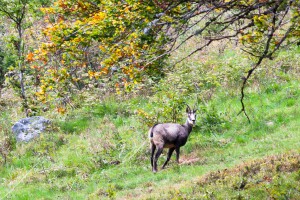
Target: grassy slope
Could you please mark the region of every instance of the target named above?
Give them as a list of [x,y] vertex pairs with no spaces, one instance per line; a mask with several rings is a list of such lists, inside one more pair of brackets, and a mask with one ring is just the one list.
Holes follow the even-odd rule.
[[[23,144],[18,144],[11,161],[0,168],[1,174],[0,196],[12,199],[36,199],[45,198],[82,199],[89,198],[94,199],[107,197],[126,198],[154,198],[163,197],[167,199],[180,194],[186,197],[212,195],[208,191],[213,191],[213,187],[205,191],[191,190],[199,185],[197,181],[204,175],[213,171],[232,168],[243,163],[268,156],[286,153],[292,150],[299,153],[300,147],[300,115],[299,106],[300,94],[297,80],[282,85],[279,89],[272,90],[272,86],[259,94],[251,93],[248,103],[253,121],[250,125],[243,116],[233,117],[228,129],[221,134],[203,134],[200,129],[201,121],[193,132],[189,142],[182,150],[182,164],[178,166],[175,162],[171,161],[167,169],[154,174],[150,171],[149,156],[146,151],[148,143],[143,141],[147,129],[138,130],[141,125],[133,116],[123,114],[122,122],[116,113],[120,105],[116,102],[112,103],[108,109],[98,105],[91,114],[90,108],[80,112],[79,118],[69,120],[69,123],[64,123],[63,131],[44,136],[35,143]],[[138,134],[131,139],[133,151],[108,156],[109,158],[114,157],[122,163],[116,166],[111,162],[97,167],[97,156],[101,157],[101,154],[93,154],[89,151],[96,150],[90,145],[98,145],[89,140],[98,139],[99,144],[104,139],[111,140],[116,139],[110,135],[123,131],[128,133],[120,136],[125,141],[129,134]],[[218,98],[214,100],[218,110],[228,113],[232,116],[240,107],[238,99],[228,97],[224,92],[220,92]],[[63,134],[67,131],[73,131],[75,123],[78,127],[77,134]],[[262,196],[268,195],[267,190],[257,185]],[[96,135],[103,131],[107,134],[104,138]],[[104,120],[111,127],[105,128],[102,124]],[[232,192],[233,196],[242,193],[238,190]],[[257,195],[252,190],[248,195]],[[137,155],[140,161],[132,158]],[[121,108],[125,106],[127,102],[123,102]],[[247,190],[242,191],[247,195]],[[105,115],[102,111],[108,111]],[[286,176],[297,176],[287,174]]]
[[[152,175],[147,173],[140,175],[140,187],[120,193],[120,196],[130,193],[129,197],[135,193],[146,198],[151,197],[153,191],[153,196],[157,198],[164,194],[168,200],[173,192],[187,185],[191,185],[204,174],[209,172],[227,168],[231,168],[247,161],[261,158],[266,156],[283,153],[292,150],[299,152],[300,148],[299,136],[300,130],[299,125],[300,119],[299,104],[297,103],[286,105],[285,96],[287,92],[285,88],[281,91],[276,91],[277,94],[253,95],[250,102],[253,108],[260,107],[260,110],[255,112],[256,118],[261,120],[253,122],[250,126],[244,122],[240,124],[234,124],[222,135],[203,135],[199,132],[194,132],[191,139],[196,147],[186,159],[199,158],[199,161],[188,165],[183,164],[178,167],[175,165],[157,175]],[[268,128],[267,123],[271,121],[275,124]],[[231,104],[231,108],[240,106],[238,104]],[[126,179],[125,182],[130,183],[131,179]],[[132,185],[138,178],[134,177]],[[189,149],[191,144],[187,144],[186,148]],[[227,107],[226,102],[223,106]],[[146,185],[151,182],[150,186]]]
[[[246,107],[252,121],[250,125],[243,115],[236,115],[240,109],[238,90],[219,88],[207,106],[215,109],[218,117],[225,122],[209,133],[203,127],[209,125],[202,116],[204,112],[200,110],[198,121],[187,144],[182,149],[180,166],[176,164],[173,158],[166,169],[155,174],[151,173],[149,158],[147,128],[135,114],[135,110],[149,106],[147,97],[139,97],[123,101],[112,97],[99,104],[85,104],[81,109],[73,111],[66,116],[59,117],[52,113],[48,117],[55,120],[55,126],[60,128],[42,136],[33,142],[27,143],[18,143],[9,154],[7,163],[0,166],[0,199],[99,199],[107,198],[130,199],[164,199],[193,198],[222,199],[225,195],[229,198],[292,198],[297,199],[300,190],[299,181],[299,166],[300,132],[299,126],[300,120],[299,102],[300,98],[299,81],[291,74],[281,74],[281,79],[266,81],[262,84],[255,83],[247,89]],[[10,102],[2,109],[0,121],[0,135],[7,135],[13,122],[21,116],[15,109],[14,102]],[[265,167],[250,176],[241,175],[245,168],[256,168],[254,163]],[[283,163],[289,163],[290,170],[278,170]],[[278,155],[292,159],[284,159],[280,156],[275,157],[273,164],[268,164],[272,155]],[[213,176],[220,170],[222,176],[215,182]],[[163,155],[160,159],[160,165],[165,160]],[[241,187],[245,182],[246,186]]]

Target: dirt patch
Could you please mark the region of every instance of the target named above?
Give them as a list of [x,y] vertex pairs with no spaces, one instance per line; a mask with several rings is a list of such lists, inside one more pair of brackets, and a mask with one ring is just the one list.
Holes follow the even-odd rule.
[[188,157],[182,156],[179,161],[180,165],[191,165],[196,163],[200,161],[200,158],[198,157]]

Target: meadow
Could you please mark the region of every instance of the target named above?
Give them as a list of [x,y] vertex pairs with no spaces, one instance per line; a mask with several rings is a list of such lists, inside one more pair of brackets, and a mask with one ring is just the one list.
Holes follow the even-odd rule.
[[[2,147],[0,161],[0,199],[214,199],[300,199],[300,112],[299,108],[300,96],[299,62],[300,48],[296,46],[280,52],[276,59],[264,62],[255,73],[247,85],[245,101],[246,110],[251,122],[242,113],[238,115],[241,109],[240,96],[241,77],[251,64],[250,60],[238,50],[233,47],[223,51],[206,51],[205,54],[196,55],[168,70],[164,77],[154,83],[150,82],[130,93],[114,94],[101,94],[96,89],[88,94],[80,94],[86,100],[74,102],[75,107],[64,114],[57,114],[54,110],[42,114],[53,122],[48,131],[29,143],[17,143],[11,132],[11,126],[24,115],[19,109],[19,99],[11,93],[9,89],[2,93],[0,105],[0,135]],[[155,174],[151,172],[148,131],[151,125],[156,122],[176,121],[183,124],[185,120],[185,103],[198,108],[197,122],[186,145],[181,148],[181,157],[179,166],[175,161],[174,154],[166,169],[160,170]],[[166,151],[159,159],[159,167],[164,162],[166,155]],[[186,50],[183,49],[169,60],[174,59]]]

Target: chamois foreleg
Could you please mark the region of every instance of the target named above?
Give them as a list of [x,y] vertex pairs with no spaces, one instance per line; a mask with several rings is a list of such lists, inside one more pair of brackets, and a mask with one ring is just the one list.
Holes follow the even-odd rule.
[[171,157],[173,152],[175,149],[176,148],[170,148],[167,155],[167,159],[163,165],[162,168],[163,170],[169,161]]

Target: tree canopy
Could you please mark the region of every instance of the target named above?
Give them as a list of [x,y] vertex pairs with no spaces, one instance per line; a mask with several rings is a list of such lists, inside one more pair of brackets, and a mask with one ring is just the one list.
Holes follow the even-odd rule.
[[39,90],[34,94],[40,101],[45,102],[54,97],[60,97],[67,98],[71,91],[81,90],[90,86],[105,87],[107,83],[115,86],[117,93],[122,89],[129,91],[138,83],[150,78],[154,79],[163,76],[162,70],[169,55],[190,40],[197,37],[201,39],[196,48],[176,62],[179,62],[200,51],[217,41],[226,40],[241,44],[243,51],[251,56],[254,61],[251,69],[247,69],[241,90],[242,111],[246,114],[243,102],[245,85],[255,69],[259,66],[264,59],[272,59],[279,49],[299,42],[300,28],[300,2],[296,0],[252,0],[248,1],[222,0],[188,0],[164,1],[160,0],[150,1],[139,0],[117,1],[111,0],[107,1],[95,0],[84,1],[80,0],[58,0],[48,7],[40,7],[44,15],[44,21],[39,23],[35,28],[41,30],[37,47],[28,52],[26,59],[38,79]]

